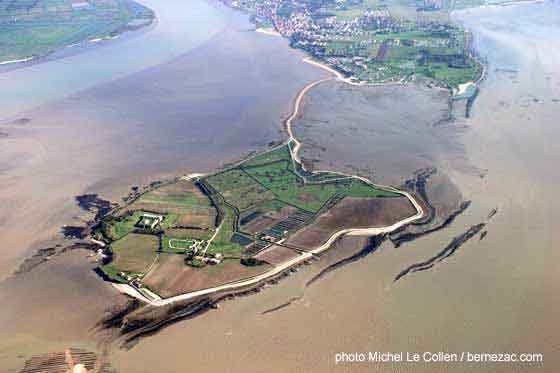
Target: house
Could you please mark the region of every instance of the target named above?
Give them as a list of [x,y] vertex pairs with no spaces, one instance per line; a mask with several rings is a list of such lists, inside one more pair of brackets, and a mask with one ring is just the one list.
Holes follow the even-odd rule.
[[162,215],[158,215],[149,213],[143,213],[138,222],[136,225],[137,227],[145,229],[153,229],[162,223],[162,222],[164,218]]

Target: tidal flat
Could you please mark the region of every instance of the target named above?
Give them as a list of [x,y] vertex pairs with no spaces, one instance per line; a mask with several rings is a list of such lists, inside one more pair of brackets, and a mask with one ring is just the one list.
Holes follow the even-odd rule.
[[[311,81],[324,77],[325,73],[301,62],[302,54],[289,48],[286,40],[249,31],[252,27],[246,15],[204,1],[200,9],[218,14],[204,18],[216,22],[217,33],[209,39],[203,34],[201,44],[187,44],[182,55],[172,51],[169,60],[123,77],[120,68],[115,73],[116,78],[77,92],[67,88],[61,78],[61,97],[54,93],[48,102],[37,96],[39,105],[14,114],[10,106],[0,126],[1,131],[7,133],[0,148],[0,210],[3,217],[0,223],[3,254],[0,264],[0,277],[7,280],[0,289],[2,295],[22,297],[10,302],[9,310],[0,310],[0,323],[6,332],[1,342],[0,351],[22,349],[18,355],[1,354],[0,366],[14,369],[33,354],[44,352],[45,348],[23,348],[30,340],[38,340],[37,346],[49,346],[51,331],[56,330],[57,341],[71,345],[83,340],[97,320],[92,315],[103,316],[102,308],[87,306],[98,299],[93,292],[90,298],[87,288],[98,286],[113,295],[113,290],[89,269],[83,269],[83,280],[72,266],[57,267],[57,276],[51,276],[49,262],[20,278],[11,276],[24,258],[32,255],[38,249],[66,243],[61,234],[63,226],[83,224],[92,217],[78,206],[74,197],[85,194],[98,194],[103,198],[118,202],[134,186],[186,173],[212,171],[224,163],[238,159],[253,151],[265,149],[271,141],[283,139],[282,119],[290,110],[294,92]],[[55,309],[51,302],[74,310],[80,323],[67,329],[67,321],[54,312],[38,313],[34,311]],[[35,296],[33,292],[14,293],[19,285],[40,290],[40,284],[48,284],[58,297]],[[44,66],[40,64],[28,69],[21,69],[2,76],[20,77],[27,72],[33,78]],[[100,52],[112,53],[113,47],[92,50],[102,70],[105,57],[108,64],[113,60]],[[188,22],[188,17],[200,15],[185,13],[186,20],[176,16],[170,20],[179,23]],[[27,318],[34,318],[33,330],[26,329]],[[45,65],[45,75],[52,73],[51,65]],[[51,258],[53,267],[63,258]],[[174,3],[161,3],[160,7],[173,7]],[[28,107],[29,102],[21,102],[14,106]],[[89,284],[88,279],[93,276],[96,285]],[[48,63],[64,64],[65,59]],[[71,293],[80,289],[80,298]],[[87,255],[83,253],[83,261],[87,262]]]
[[[243,370],[248,366],[257,371],[283,371],[476,372],[555,372],[560,353],[556,342],[560,334],[557,312],[560,300],[556,285],[560,279],[558,269],[558,202],[550,198],[559,184],[558,176],[550,167],[560,161],[560,150],[555,144],[558,134],[557,118],[560,77],[554,67],[558,65],[558,4],[487,8],[468,11],[454,15],[476,32],[479,51],[489,59],[488,77],[457,140],[462,152],[459,165],[466,159],[468,167],[454,167],[453,151],[439,156],[448,177],[458,188],[463,199],[472,200],[472,205],[447,228],[396,248],[387,240],[373,254],[330,273],[308,287],[310,266],[258,295],[223,303],[219,311],[207,313],[184,324],[176,324],[145,340],[129,352],[117,352],[113,358],[119,368],[135,370],[156,362],[162,371],[171,372],[179,366],[174,359],[188,342],[188,361],[202,370]],[[452,364],[404,363],[335,365],[335,353],[343,351],[379,351],[483,351],[540,352],[544,354],[544,363],[522,365],[494,364]],[[393,284],[393,279],[403,269],[432,257],[471,226],[484,221],[497,208],[484,240],[473,239],[464,244],[454,255],[430,270],[414,273]],[[203,334],[205,339],[189,343],[195,336]]]
[[[488,351],[543,352],[545,363],[515,367],[519,371],[554,371],[559,362],[557,311],[560,301],[558,291],[558,202],[551,198],[560,182],[550,167],[560,161],[560,150],[555,145],[560,77],[554,69],[560,60],[558,41],[552,37],[558,33],[558,5],[526,5],[517,7],[473,10],[456,16],[477,32],[480,51],[489,58],[489,75],[468,119],[452,144],[409,153],[397,145],[413,142],[407,129],[391,135],[390,128],[377,133],[380,145],[386,133],[395,146],[387,150],[401,159],[419,159],[422,166],[437,164],[456,189],[442,189],[438,193],[472,200],[472,206],[446,229],[396,248],[387,240],[370,255],[322,275],[321,280],[308,283],[324,270],[365,248],[368,240],[351,236],[342,240],[336,250],[329,251],[316,265],[303,267],[297,273],[256,295],[222,303],[221,308],[173,325],[143,340],[129,351],[114,349],[110,359],[119,372],[159,371],[172,373],[193,365],[200,371],[276,371],[511,372],[511,365],[384,364],[376,365],[334,365],[337,351]],[[205,171],[282,137],[281,122],[297,89],[324,74],[300,63],[301,54],[290,50],[283,40],[245,32],[246,18],[232,14],[243,26],[221,36],[226,42],[241,34],[271,50],[261,54],[251,43],[227,64],[216,62],[223,72],[240,86],[228,89],[230,82],[201,66],[208,53],[206,45],[174,61],[25,113],[31,121],[17,129],[1,128],[9,136],[1,141],[19,141],[28,149],[11,158],[21,162],[18,169],[11,164],[1,166],[2,212],[9,213],[0,227],[9,259],[28,253],[29,235],[48,238],[81,213],[72,196],[92,191],[117,201],[131,185],[187,171]],[[74,252],[0,287],[3,297],[24,297],[10,303],[11,311],[0,311],[0,326],[10,325],[0,347],[0,366],[17,371],[32,354],[92,342],[89,329],[105,304],[94,305],[98,297],[108,297],[110,290],[90,272],[85,254]],[[403,269],[432,257],[470,226],[481,222],[498,206],[498,212],[489,225],[485,240],[470,240],[456,253],[434,269],[411,274],[395,284],[392,279]],[[172,110],[177,84],[185,84],[185,90],[207,87],[215,93],[205,93],[209,105],[180,103],[183,110]],[[419,167],[401,161],[401,168],[372,171],[374,177],[392,177],[397,185]],[[355,146],[360,155],[352,156],[348,145],[349,157],[369,165],[388,154],[378,155],[365,146]],[[147,95],[157,93],[157,104],[146,100],[110,95],[125,86]],[[42,312],[53,302],[63,309],[74,309],[69,323],[57,312]],[[237,104],[229,106],[215,96],[219,89],[234,93]],[[436,122],[446,107],[442,101],[426,114]],[[186,67],[192,68],[182,81],[164,72]],[[33,292],[41,282],[57,296],[45,297]],[[197,121],[187,121],[183,116],[200,108],[207,108]],[[285,53],[287,57],[276,71],[271,53]],[[234,63],[250,77],[238,82],[239,71],[226,70]],[[208,85],[187,80],[195,74],[208,78]],[[385,105],[398,108],[402,101],[398,95]],[[218,51],[235,52],[233,44],[225,42]],[[221,123],[213,132],[205,118]],[[238,108],[226,117],[219,107]],[[2,259],[6,274],[14,261]],[[254,98],[248,93],[256,87],[264,89]],[[405,118],[408,123],[417,119],[412,110]],[[189,124],[198,129],[182,135]],[[65,164],[64,170],[53,169],[52,164]],[[278,79],[276,84],[266,83],[265,77]],[[430,131],[431,119],[421,123]],[[248,97],[244,107],[239,91]],[[447,126],[439,131],[457,130]]]

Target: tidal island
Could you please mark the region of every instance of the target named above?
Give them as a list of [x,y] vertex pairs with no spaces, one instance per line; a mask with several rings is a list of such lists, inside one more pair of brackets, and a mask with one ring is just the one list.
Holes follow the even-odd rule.
[[306,93],[319,84],[340,77],[335,75],[309,84],[296,95],[291,115],[284,122],[287,140],[262,152],[210,174],[191,174],[163,183],[158,183],[101,217],[92,230],[92,240],[103,248],[104,261],[100,269],[118,290],[153,306],[162,306],[196,299],[202,296],[251,288],[269,280],[329,249],[336,240],[344,235],[374,236],[393,232],[423,217],[424,210],[411,194],[392,187],[377,185],[365,178],[332,171],[309,171],[297,154],[302,145],[294,135],[292,128]]
[[106,262],[101,269],[119,290],[153,305],[162,305],[236,287],[243,287],[263,281],[309,259],[330,247],[334,240],[344,234],[364,234],[373,235],[392,231],[409,222],[422,216],[422,210],[410,195],[392,188],[377,186],[364,179],[332,172],[307,172],[293,154],[298,142],[291,140],[280,146],[209,175],[194,174],[158,185],[105,216],[93,233],[94,240],[105,245]]

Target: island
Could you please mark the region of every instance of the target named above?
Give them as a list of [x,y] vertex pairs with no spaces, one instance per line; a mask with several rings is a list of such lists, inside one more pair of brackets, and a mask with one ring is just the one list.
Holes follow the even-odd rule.
[[107,39],[114,38],[126,31],[135,30],[151,24],[155,18],[153,11],[142,5],[130,0],[3,0],[0,3],[0,64],[4,65],[30,61],[50,54],[65,47],[84,42],[94,43]]
[[255,287],[317,256],[343,235],[382,236],[398,232],[411,223],[425,219],[430,206],[425,200],[405,190],[375,184],[365,177],[330,171],[313,170],[313,163],[299,158],[301,144],[291,130],[306,93],[319,84],[334,79],[350,85],[367,85],[405,83],[419,78],[452,91],[455,99],[471,99],[476,91],[474,82],[482,77],[483,67],[472,50],[472,34],[449,21],[449,10],[442,5],[426,3],[414,11],[416,19],[412,20],[405,14],[396,17],[394,5],[358,1],[326,2],[247,1],[228,4],[250,12],[259,32],[288,37],[293,47],[304,49],[310,56],[303,60],[329,72],[330,77],[310,83],[299,92],[293,104],[293,111],[285,122],[286,141],[212,173],[186,175],[170,181],[154,183],[99,219],[92,230],[92,241],[99,246],[103,261],[100,271],[118,290],[152,306],[162,306],[199,299],[204,296]]
[[208,175],[188,175],[169,182],[156,185],[104,217],[93,233],[94,241],[104,247],[105,263],[100,268],[119,290],[153,305],[162,305],[226,289],[251,285],[265,280],[309,259],[330,247],[337,238],[344,234],[374,235],[392,231],[423,216],[423,210],[409,194],[389,187],[377,186],[365,179],[332,172],[308,172],[294,156],[295,141],[291,140],[270,150]]
[[391,187],[377,185],[365,178],[332,171],[309,170],[298,156],[301,144],[294,135],[292,127],[306,93],[316,85],[339,77],[335,75],[306,85],[295,98],[291,115],[284,121],[287,141],[210,174],[191,174],[166,182],[157,182],[100,218],[92,229],[92,242],[100,246],[99,252],[104,259],[100,271],[118,290],[153,306],[163,306],[221,292],[256,286],[310,259],[331,247],[336,240],[344,235],[374,236],[393,232],[425,216],[424,210],[410,193]]

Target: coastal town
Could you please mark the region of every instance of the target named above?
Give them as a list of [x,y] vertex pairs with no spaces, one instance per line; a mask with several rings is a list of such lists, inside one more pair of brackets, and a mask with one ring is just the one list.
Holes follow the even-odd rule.
[[258,30],[270,33],[277,33],[289,39],[292,47],[304,50],[315,60],[325,64],[342,74],[351,82],[358,84],[406,82],[417,77],[425,78],[441,86],[456,90],[462,84],[476,80],[482,74],[482,67],[477,61],[473,46],[472,35],[462,28],[450,22],[444,1],[426,1],[421,4],[407,4],[404,12],[381,1],[355,0],[315,1],[255,0],[225,0],[228,5],[249,12]]

